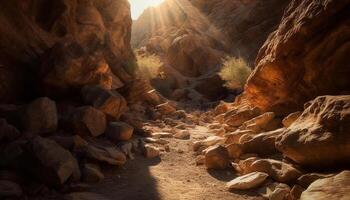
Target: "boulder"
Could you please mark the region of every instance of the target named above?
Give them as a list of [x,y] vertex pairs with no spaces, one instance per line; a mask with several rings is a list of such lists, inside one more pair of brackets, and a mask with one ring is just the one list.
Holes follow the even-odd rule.
[[120,166],[125,164],[127,158],[126,158],[125,154],[114,145],[107,142],[100,142],[102,143],[96,142],[90,142],[86,145],[88,146],[83,147],[81,151],[83,151],[86,157],[93,160],[93,161],[97,161],[105,163],[112,165],[115,165]]
[[96,137],[104,133],[106,129],[106,117],[104,113],[90,106],[86,106],[78,108],[77,108],[75,112],[72,114],[71,121],[72,126],[75,133],[82,136],[87,135],[91,136]]
[[29,171],[32,176],[37,178],[52,186],[57,186],[61,185],[67,181],[70,177],[76,181],[80,179],[80,172],[77,160],[73,157],[71,153],[63,148],[55,142],[53,140],[47,139],[38,136],[31,140],[28,146],[27,155],[25,159],[28,159],[26,165],[25,169]]
[[318,180],[312,183],[301,195],[300,200],[307,200],[311,199],[324,200],[336,199],[340,200],[344,200],[349,199],[350,189],[350,171],[343,171],[335,176]]
[[22,118],[23,128],[27,131],[41,133],[46,133],[51,132],[56,130],[58,124],[58,120],[56,104],[55,102],[46,97],[42,97],[35,100],[26,106],[21,116]]
[[226,169],[229,165],[229,155],[226,148],[220,145],[214,145],[216,146],[209,147],[209,148],[205,150],[205,164],[208,170],[209,169]]
[[99,182],[104,179],[104,176],[102,172],[101,171],[100,167],[96,164],[89,163],[85,163],[82,168],[82,180],[89,183],[95,183]]
[[235,144],[239,143],[239,141],[241,137],[242,136],[246,134],[248,134],[253,135],[254,133],[253,131],[249,130],[241,130],[239,129],[235,131],[227,134],[225,136],[226,140],[225,138],[225,144],[237,143]]
[[186,140],[190,139],[190,132],[187,130],[182,130],[180,131],[179,131],[173,135],[174,138],[179,139]]
[[21,187],[18,184],[11,181],[4,180],[0,180],[0,198],[3,199],[8,199],[17,198],[21,197],[23,192],[22,191]]
[[267,112],[252,119],[243,123],[239,128],[242,130],[250,130],[254,132],[254,133],[258,133],[262,131],[266,131],[267,126],[274,120],[275,116],[276,115],[272,112]]
[[19,137],[20,137],[21,133],[19,132],[17,128],[7,123],[8,122],[4,119],[0,119],[0,142],[4,141],[7,142],[11,142]]
[[134,129],[133,127],[123,122],[110,122],[106,130],[106,137],[113,141],[113,142],[124,141],[130,140],[132,138]]
[[165,103],[163,103],[156,106],[156,110],[162,114],[164,115],[168,115],[173,113],[176,112],[176,108],[169,104],[171,103],[167,102]]
[[223,137],[217,136],[211,136],[203,140],[194,142],[193,145],[193,150],[196,151],[200,150],[200,149],[204,148],[218,144],[219,144],[223,143],[224,139]]
[[239,161],[238,165],[235,169],[242,174],[247,174],[253,172],[263,172],[269,174],[270,177],[275,180],[282,183],[291,183],[296,181],[302,174],[299,170],[295,168],[291,165],[283,162],[281,161],[270,159],[262,159],[254,157],[253,158],[249,158],[245,160]]
[[118,92],[110,90],[105,89],[100,86],[85,86],[82,90],[82,96],[85,102],[86,103],[91,105],[97,109],[103,112],[108,116],[114,119],[119,119],[122,114],[126,111],[127,107],[127,103],[125,99]]
[[305,188],[308,188],[310,184],[311,184],[317,180],[327,178],[334,176],[334,174],[328,174],[312,173],[307,173],[309,174],[305,174],[298,178],[297,183],[301,186]]
[[302,112],[298,111],[290,114],[282,120],[282,122],[285,128],[287,128],[301,116]]
[[230,144],[226,146],[225,146],[227,150],[229,157],[234,159],[239,158],[240,158],[240,157],[243,153],[243,149],[241,145],[240,144],[236,144],[232,143],[234,144]]
[[258,187],[262,184],[263,184],[269,175],[265,173],[261,172],[253,172],[236,178],[226,184],[226,188],[230,189],[242,190],[246,190]]
[[272,182],[269,181],[260,188],[258,189],[258,193],[262,196],[270,200],[287,200],[289,196],[290,192],[290,188],[287,184]]
[[300,117],[277,138],[276,142],[276,146],[283,154],[297,163],[304,166],[320,168],[322,166],[324,167],[337,166],[350,163],[350,137],[347,135],[350,130],[350,96],[321,96],[310,102]]
[[293,200],[299,200],[302,193],[303,191],[304,193],[305,189],[299,185],[294,185],[291,190],[290,193],[290,199]]

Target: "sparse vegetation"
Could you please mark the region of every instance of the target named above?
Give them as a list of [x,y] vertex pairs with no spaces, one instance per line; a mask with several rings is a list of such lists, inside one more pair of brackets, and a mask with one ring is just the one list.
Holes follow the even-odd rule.
[[229,88],[230,89],[242,89],[244,86],[251,72],[251,68],[250,68],[245,60],[241,58],[231,57],[229,56],[224,59],[223,60],[223,64],[222,68],[218,74],[225,81],[226,81],[225,87]]
[[163,65],[163,64],[159,57],[155,55],[140,55],[138,54],[136,55],[137,59],[138,68],[137,72],[139,76],[149,79],[153,79],[157,77],[160,73],[160,69]]

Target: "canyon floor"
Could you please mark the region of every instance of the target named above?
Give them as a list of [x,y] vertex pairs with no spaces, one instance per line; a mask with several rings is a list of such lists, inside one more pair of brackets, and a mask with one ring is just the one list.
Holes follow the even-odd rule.
[[196,166],[195,157],[192,147],[192,142],[212,135],[206,127],[202,126],[197,126],[194,128],[190,129],[191,137],[189,140],[184,140],[172,138],[166,138],[169,142],[170,151],[162,153],[160,158],[148,159],[138,155],[134,160],[129,160],[121,169],[107,170],[106,178],[100,183],[92,188],[91,192],[99,194],[109,199],[128,200],[213,200],[217,199],[226,200],[240,200],[247,199],[252,200],[263,199],[252,192],[245,192],[241,194],[228,192],[225,186],[226,182],[232,180],[235,176],[233,169],[229,170],[217,170],[207,171],[204,165]]

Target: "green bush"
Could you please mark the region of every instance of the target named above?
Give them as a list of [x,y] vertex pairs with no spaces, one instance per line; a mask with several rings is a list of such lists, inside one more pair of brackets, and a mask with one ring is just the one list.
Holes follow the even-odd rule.
[[137,72],[139,76],[144,77],[142,78],[152,79],[156,78],[160,73],[160,69],[163,65],[163,64],[159,57],[155,55],[138,55],[137,53],[136,58],[137,56],[137,62],[138,68]]
[[223,65],[219,73],[218,73],[221,78],[225,81],[226,81],[225,86],[226,87],[230,89],[242,89],[244,86],[251,72],[251,68],[248,65],[245,60],[241,58],[231,57],[226,57],[223,61]]

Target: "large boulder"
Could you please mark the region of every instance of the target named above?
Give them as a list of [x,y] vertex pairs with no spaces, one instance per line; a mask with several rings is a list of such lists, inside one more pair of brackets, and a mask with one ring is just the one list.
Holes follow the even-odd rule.
[[29,171],[31,175],[38,179],[43,181],[47,184],[53,186],[57,186],[61,185],[67,181],[71,176],[72,180],[78,181],[80,178],[80,172],[79,167],[77,161],[68,150],[66,150],[52,140],[43,138],[38,136],[32,139],[28,145],[28,149],[27,154],[25,159],[28,159],[26,163],[25,169]]
[[209,148],[205,150],[205,164],[208,169],[224,169],[228,167],[229,165],[229,156],[226,148],[220,145],[216,145],[216,146],[209,147]]
[[76,110],[72,115],[70,124],[71,122],[72,127],[76,134],[83,135],[87,135],[96,137],[104,133],[105,132],[107,123],[105,114],[103,112],[96,109],[90,106],[86,106],[78,108]]
[[327,178],[318,180],[311,184],[302,194],[300,198],[300,200],[307,200],[311,199],[324,200],[334,199],[343,200],[349,199],[350,189],[350,171],[343,171],[337,175],[332,177]]
[[273,111],[279,115],[288,114],[302,108],[304,102],[321,95],[330,94],[339,94],[350,89],[350,79],[347,77],[350,72],[348,57],[350,51],[350,47],[347,42],[350,35],[350,30],[348,26],[350,19],[348,9],[350,1],[326,0],[292,0],[285,12],[280,24],[276,31],[273,32],[260,50],[257,57],[256,68],[248,80],[243,96],[237,101],[242,102],[248,102],[253,105],[258,107],[264,111]]
[[46,97],[42,97],[35,100],[26,106],[21,116],[24,129],[28,131],[40,133],[44,133],[51,132],[56,130],[58,124],[58,120],[56,104],[55,102]]
[[321,96],[310,102],[300,117],[288,128],[284,132],[276,141],[276,147],[285,155],[297,163],[306,166],[314,167],[327,166],[335,166],[341,164],[349,164],[350,160],[350,139],[347,134],[350,130],[350,96]]
[[245,160],[241,160],[237,165],[235,165],[236,170],[243,174],[247,174],[253,172],[263,172],[269,174],[270,177],[275,180],[279,182],[286,183],[290,183],[296,181],[302,174],[299,170],[295,168],[291,165],[283,162],[281,161],[270,159],[262,159],[254,157]]
[[122,114],[126,111],[127,107],[127,103],[125,99],[118,92],[104,89],[100,86],[85,86],[82,90],[82,95],[85,102],[100,110],[110,117],[115,119],[119,119]]

